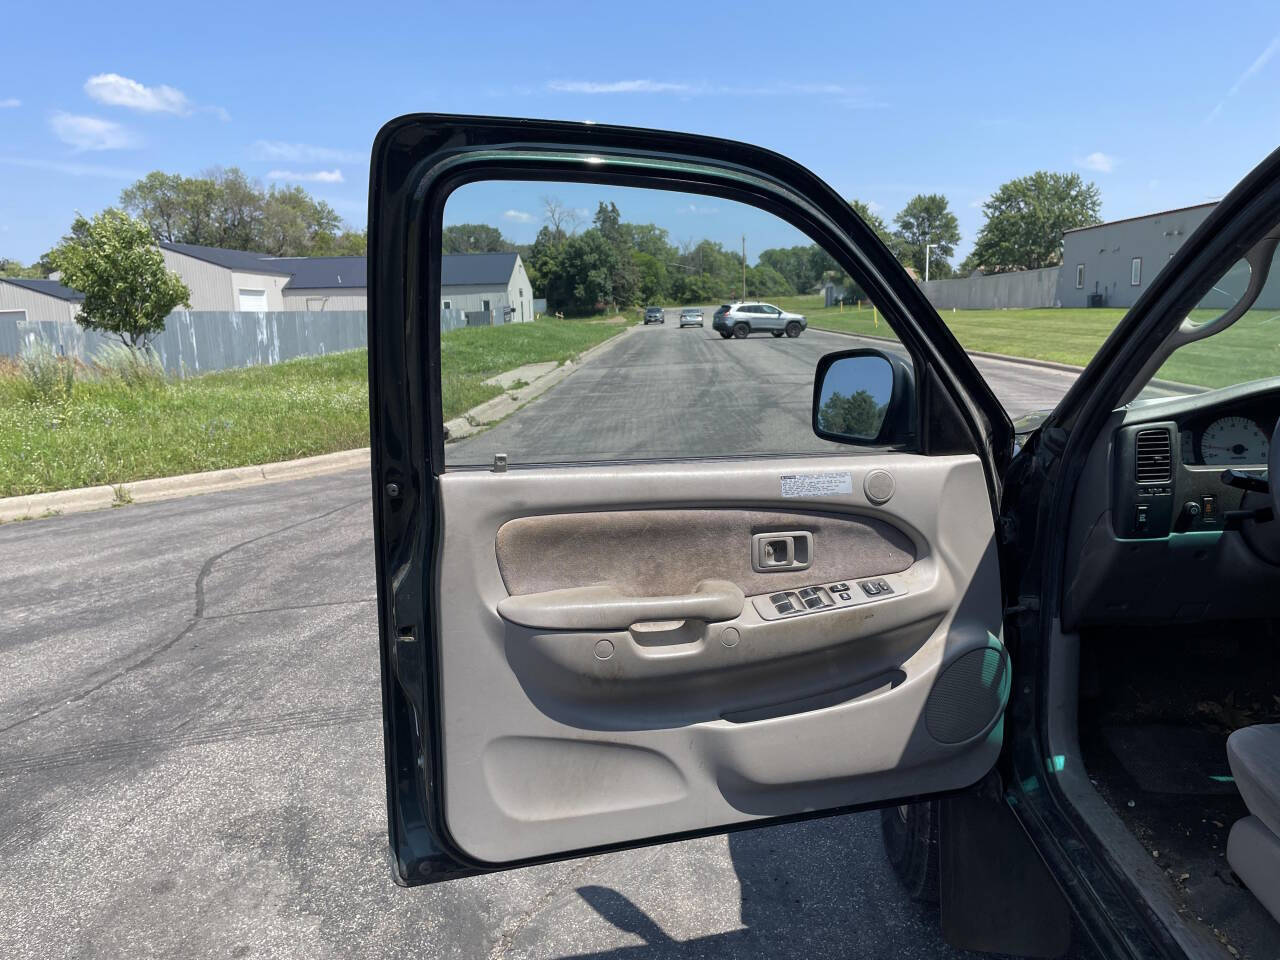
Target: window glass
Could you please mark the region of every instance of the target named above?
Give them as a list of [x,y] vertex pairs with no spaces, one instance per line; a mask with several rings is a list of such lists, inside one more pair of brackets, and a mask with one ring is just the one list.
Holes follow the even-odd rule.
[[[1280,267],[1273,258],[1268,277],[1258,297],[1237,321],[1213,335],[1180,347],[1166,360],[1141,395],[1145,398],[1179,395],[1205,388],[1219,388],[1280,375]],[[1247,261],[1240,259],[1218,280],[1186,318],[1191,325],[1201,325],[1215,321],[1242,300],[1250,282],[1251,270]]]
[[[448,198],[443,216],[442,302],[494,306],[488,317],[469,315],[467,326],[441,332],[441,366],[447,466],[488,465],[501,453],[510,464],[809,454],[856,454],[860,448],[819,439],[812,430],[813,377],[820,357],[853,347],[876,346],[908,358],[881,311],[823,248],[775,215],[724,199],[607,185],[494,181],[463,185]],[[546,313],[536,318],[506,309],[508,293],[524,282],[534,299],[546,299]],[[666,322],[643,324],[645,308],[664,308]],[[686,307],[698,311],[702,325],[677,322]],[[780,311],[798,315],[780,326]]]
[[1131,274],[1130,283],[1134,286],[1140,285],[1141,281],[1141,269],[1142,261],[1140,257],[1134,257],[1131,262]]

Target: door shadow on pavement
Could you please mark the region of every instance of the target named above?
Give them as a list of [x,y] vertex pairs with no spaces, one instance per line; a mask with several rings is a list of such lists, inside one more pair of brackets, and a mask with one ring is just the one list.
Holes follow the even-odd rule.
[[[595,912],[619,930],[638,938],[642,943],[571,956],[617,960],[636,958],[734,958],[756,956],[796,958],[971,957],[976,955],[950,948],[941,938],[936,909],[912,902],[899,885],[882,853],[877,813],[729,834],[729,849],[741,896],[741,929],[680,940],[673,937],[629,898],[608,886],[580,886],[576,891]],[[706,897],[735,895],[731,888],[706,891]],[[675,912],[669,903],[662,907],[665,915]]]

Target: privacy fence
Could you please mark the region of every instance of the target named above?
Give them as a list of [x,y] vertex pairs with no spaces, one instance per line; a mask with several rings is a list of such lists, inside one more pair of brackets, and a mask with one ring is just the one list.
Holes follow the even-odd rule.
[[[320,355],[364,347],[367,342],[367,315],[365,311],[336,311],[228,312],[176,311],[167,318],[165,329],[152,343],[167,371],[183,376],[231,368],[278,363],[293,358]],[[36,321],[0,316],[0,356],[17,356],[26,345],[42,340],[59,354],[89,362],[101,345],[118,342],[115,338],[84,329],[73,321]],[[478,311],[445,310],[441,312],[441,330],[501,323],[501,313]]]
[[937,310],[963,309],[1008,309],[1053,307],[1056,303],[1056,291],[1060,266],[1041,269],[954,279],[930,281],[920,284],[926,296]]

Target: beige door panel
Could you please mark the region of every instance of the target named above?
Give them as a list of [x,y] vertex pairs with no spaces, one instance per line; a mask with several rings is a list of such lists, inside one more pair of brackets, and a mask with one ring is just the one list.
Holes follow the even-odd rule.
[[[979,459],[895,454],[779,460],[450,472],[439,479],[445,525],[438,564],[445,820],[456,843],[477,860],[498,862],[963,786],[991,767],[1000,745],[998,720],[1007,688],[1007,662],[999,644],[1000,602],[992,523]],[[753,559],[753,537],[782,531],[812,538],[808,568],[759,571]],[[850,494],[782,497],[781,476],[828,476],[848,473]],[[876,507],[862,495],[864,476],[875,468],[892,472],[896,490],[888,503]],[[779,614],[771,598],[788,591],[817,591],[823,605]],[[858,588],[865,578],[888,590],[871,596]]]

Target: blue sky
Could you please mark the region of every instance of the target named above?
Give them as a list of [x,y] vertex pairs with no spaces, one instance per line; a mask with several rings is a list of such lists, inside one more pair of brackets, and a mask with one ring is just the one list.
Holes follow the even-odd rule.
[[[369,147],[380,124],[401,113],[428,110],[613,122],[712,134],[757,143],[793,156],[846,195],[861,197],[888,219],[916,192],[943,192],[961,221],[963,256],[981,225],[981,201],[1002,181],[1038,169],[1077,170],[1100,185],[1108,220],[1217,198],[1280,142],[1280,10],[1273,1],[1215,6],[1177,2],[1010,4],[974,13],[968,4],[750,3],[510,3],[328,4],[320,2],[168,3],[19,5],[5,13],[6,51],[0,75],[0,253],[29,262],[57,241],[77,209],[88,214],[115,202],[123,186],[152,169],[194,174],[214,165],[237,166],[266,182],[300,182],[356,226],[364,225]],[[678,238],[693,232],[734,243],[739,226],[657,205],[626,209],[627,219],[657,219]],[[528,189],[524,207],[509,206],[495,189],[490,217],[518,240],[535,223],[499,219],[509,209],[535,214]]]

